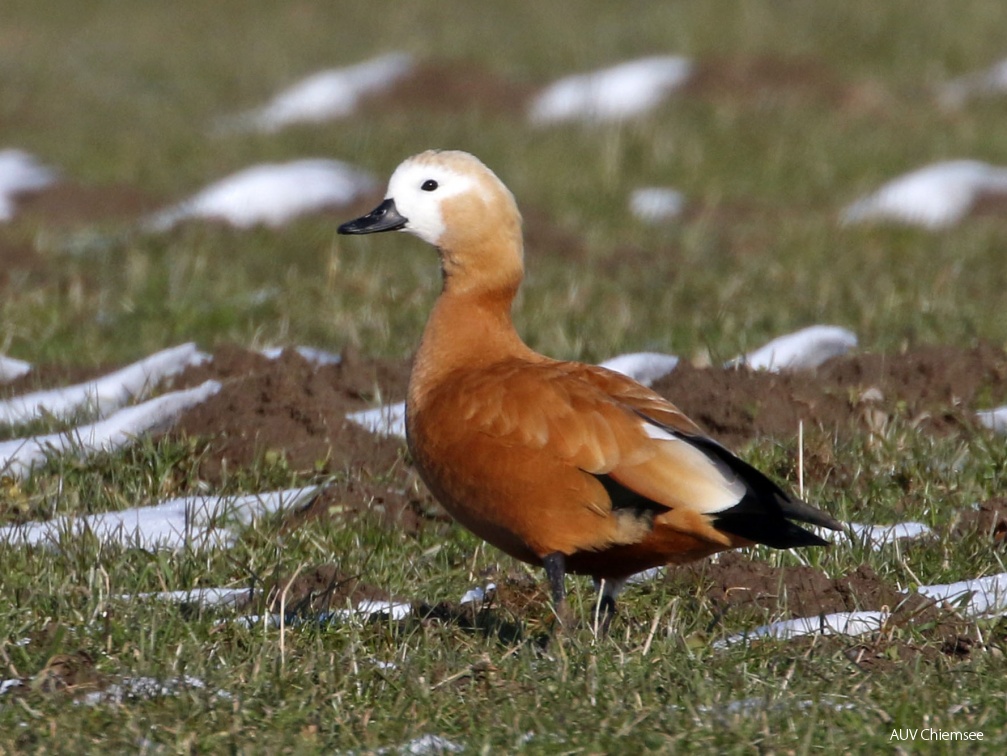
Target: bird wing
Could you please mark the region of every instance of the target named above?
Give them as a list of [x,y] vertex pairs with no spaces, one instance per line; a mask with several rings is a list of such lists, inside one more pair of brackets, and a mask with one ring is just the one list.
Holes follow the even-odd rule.
[[783,492],[778,486],[707,436],[685,414],[661,396],[621,374],[597,367],[570,362],[513,360],[482,368],[456,388],[472,398],[462,404],[462,419],[469,428],[494,437],[502,445],[533,450],[596,477],[601,484],[583,504],[602,515],[619,514],[617,510],[647,512],[654,522],[728,546],[739,544],[731,535],[750,541],[796,545],[821,542],[819,538],[786,522],[785,517],[835,528],[840,526],[833,519]]
[[[702,435],[698,427],[670,402],[619,373],[576,363],[548,362],[540,364],[514,361],[482,369],[465,382],[464,393],[472,399],[464,404],[462,418],[469,428],[493,436],[502,444],[534,449],[595,476],[607,476],[658,506],[707,513],[726,509],[740,501],[745,489],[727,467],[687,440]],[[613,505],[604,501],[605,510]]]

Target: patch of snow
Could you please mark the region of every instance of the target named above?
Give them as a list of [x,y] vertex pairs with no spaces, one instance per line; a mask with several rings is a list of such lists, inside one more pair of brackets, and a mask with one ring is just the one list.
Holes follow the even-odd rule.
[[405,402],[400,402],[390,405],[385,405],[374,409],[349,413],[347,419],[374,434],[384,436],[394,436],[405,438],[406,434],[405,427]]
[[47,188],[57,181],[57,173],[52,169],[42,164],[32,155],[19,149],[0,149],[0,223],[13,219],[15,208],[14,200],[18,196]]
[[377,616],[387,616],[394,621],[400,621],[409,617],[413,611],[411,603],[376,600],[362,600],[352,609],[342,609],[322,612],[309,618],[289,617],[284,623],[282,614],[275,613],[264,615],[246,615],[236,619],[247,627],[254,627],[264,624],[271,629],[278,628],[282,625],[291,626],[301,625],[308,621],[322,625],[334,622],[342,622],[355,618],[367,619]]
[[486,588],[475,587],[467,591],[460,599],[459,604],[462,605],[469,603],[474,603],[481,604],[485,602],[488,594],[496,590],[496,584],[491,582],[484,587]]
[[679,56],[655,56],[627,62],[593,72],[563,78],[546,87],[532,102],[529,113],[530,122],[540,125],[573,120],[592,122],[618,121],[639,116],[651,110],[661,103],[669,93],[682,86],[694,71],[691,59]]
[[880,630],[887,621],[889,616],[888,612],[866,611],[843,612],[776,622],[734,635],[714,643],[714,648],[723,648],[757,638],[789,639],[811,634],[856,636]]
[[244,604],[253,599],[257,592],[246,588],[230,588],[210,587],[184,590],[130,594],[120,594],[117,598],[123,601],[153,601],[176,604],[187,604],[202,607],[229,607]]
[[460,752],[464,750],[464,746],[437,735],[425,734],[397,747],[378,749],[377,753],[382,754],[390,753],[407,754],[411,756],[427,756]]
[[30,363],[20,360],[0,355],[0,382],[7,382],[29,373],[32,367]]
[[981,196],[995,194],[1007,194],[1007,169],[972,160],[954,160],[929,165],[892,180],[870,195],[856,201],[842,212],[841,220],[845,225],[878,220],[893,221],[934,230],[950,227],[962,220]]
[[279,93],[266,105],[243,114],[222,119],[218,125],[220,131],[251,131],[274,132],[296,123],[315,123],[344,118],[354,113],[363,97],[384,91],[413,71],[414,65],[412,57],[404,53],[390,53],[347,67],[330,69],[315,73]]
[[843,697],[827,695],[816,701],[809,699],[793,699],[775,702],[770,702],[762,698],[754,697],[732,701],[718,705],[701,705],[696,707],[696,713],[703,715],[712,715],[720,717],[750,716],[772,711],[779,711],[791,709],[802,711],[818,707],[829,709],[835,711],[851,710],[856,708],[856,704]]
[[1007,94],[1007,58],[986,69],[962,76],[947,82],[940,88],[938,95],[939,102],[944,106],[950,108],[961,108],[970,97]]
[[[340,364],[342,358],[340,354],[335,353],[313,347],[301,346],[292,347],[302,358],[311,363],[320,366]],[[261,354],[271,360],[278,359],[288,347],[276,346],[278,347],[271,347],[260,350]]]
[[810,528],[819,536],[834,543],[853,540],[862,542],[869,546],[873,551],[877,551],[900,540],[913,540],[933,535],[933,531],[925,524],[909,521],[900,523],[875,525],[852,522],[844,523],[848,530],[844,531],[834,531],[823,528],[815,527]]
[[629,201],[629,208],[632,215],[643,222],[654,224],[664,223],[678,218],[684,209],[686,200],[684,194],[677,190],[667,187],[646,187],[636,189],[631,193]]
[[[207,687],[204,681],[192,676],[187,675],[162,681],[151,677],[123,677],[101,690],[91,691],[74,703],[92,706],[109,703],[121,704],[129,700],[146,700],[176,695],[183,691],[195,689],[202,690]],[[26,683],[19,678],[0,680],[0,696],[15,688],[21,687]],[[233,697],[227,691],[217,690],[213,697],[217,699],[229,700]]]
[[257,494],[234,496],[202,496],[175,498],[150,506],[78,516],[66,515],[46,521],[37,521],[0,527],[0,542],[16,546],[57,545],[65,539],[89,533],[104,543],[148,549],[200,549],[231,546],[236,538],[230,527],[235,523],[246,525],[256,518],[305,504],[321,489],[319,485]]
[[677,366],[680,359],[676,356],[666,354],[645,352],[620,355],[600,363],[600,366],[627,376],[646,386],[650,386],[655,381],[672,372]]
[[899,540],[907,539],[911,540],[933,535],[933,531],[924,524],[911,521],[887,525],[876,525],[856,523],[845,523],[851,532],[838,532],[815,527],[816,532],[823,537],[834,542],[851,538],[864,542],[876,551]]
[[917,589],[919,593],[937,601],[946,602],[957,607],[968,616],[977,617],[996,617],[1007,613],[1007,572],[995,575],[961,581],[954,583],[922,586]]
[[[127,701],[146,700],[177,695],[186,690],[196,689],[201,690],[206,688],[205,682],[193,676],[185,676],[162,681],[151,677],[125,677],[101,690],[89,692],[80,699],[81,704],[91,706],[106,704],[121,704]],[[217,690],[213,697],[217,699],[230,700],[232,696],[227,691]]]
[[378,183],[369,173],[341,161],[325,159],[304,159],[285,163],[256,165],[238,172],[210,185],[189,199],[149,217],[144,223],[144,229],[153,232],[167,231],[183,220],[194,219],[220,220],[238,228],[249,228],[260,224],[276,228],[284,225],[300,215],[331,207],[344,206],[378,189]]
[[189,366],[200,364],[209,359],[209,355],[199,352],[193,342],[158,352],[115,372],[90,381],[72,386],[35,392],[0,401],[0,424],[13,425],[26,423],[46,415],[65,419],[83,410],[92,410],[102,417],[145,394],[164,379],[177,374]]
[[0,442],[0,473],[20,477],[28,476],[33,468],[42,465],[49,456],[72,453],[84,458],[93,454],[115,450],[130,444],[141,434],[167,426],[180,414],[218,392],[222,384],[211,380],[193,388],[169,393],[136,405],[119,410],[105,419],[62,432],[16,439]]
[[363,600],[357,604],[354,610],[345,609],[332,613],[335,617],[343,619],[356,615],[367,617],[378,615],[388,615],[392,620],[397,621],[407,618],[412,612],[412,605],[409,603],[378,600]]
[[760,348],[732,361],[728,365],[740,363],[754,370],[766,370],[774,372],[814,369],[829,359],[846,353],[857,346],[858,341],[856,335],[848,330],[837,326],[815,325],[774,339]]
[[986,410],[977,412],[978,418],[981,424],[997,433],[1007,434],[1007,405],[990,410]]

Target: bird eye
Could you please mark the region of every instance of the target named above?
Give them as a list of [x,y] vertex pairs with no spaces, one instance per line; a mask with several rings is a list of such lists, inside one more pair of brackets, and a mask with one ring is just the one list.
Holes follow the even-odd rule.
[[422,184],[421,189],[424,191],[432,192],[438,188],[438,184],[436,180],[429,179]]

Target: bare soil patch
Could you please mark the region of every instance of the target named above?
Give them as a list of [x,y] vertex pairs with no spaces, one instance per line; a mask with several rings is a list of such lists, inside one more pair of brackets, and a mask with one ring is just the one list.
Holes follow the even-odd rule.
[[974,204],[969,213],[969,216],[980,218],[991,218],[1002,219],[1007,217],[1007,195],[1000,193],[981,193]]
[[[411,467],[401,439],[376,437],[346,419],[346,414],[404,398],[410,368],[407,360],[371,360],[348,350],[340,365],[317,366],[290,349],[275,361],[237,347],[221,347],[208,364],[191,368],[174,380],[173,387],[193,386],[211,377],[224,383],[220,393],[182,416],[171,434],[204,438],[207,444],[197,472],[205,480],[219,484],[232,472],[253,467],[262,460],[284,462],[291,470],[308,475],[353,472],[300,517],[309,519],[322,513],[376,511],[410,531],[439,513]],[[914,431],[936,433],[975,432],[974,409],[1007,403],[1007,354],[1001,349],[982,344],[973,347],[925,346],[896,355],[856,354],[832,360],[816,370],[779,374],[721,367],[700,368],[684,363],[654,386],[723,443],[735,448],[756,438],[795,439],[799,420],[805,424],[809,471],[817,464],[832,469],[828,439],[880,431],[896,418],[915,427]],[[98,376],[102,369],[56,366],[42,367],[2,388],[4,396]]]
[[306,508],[289,516],[284,526],[291,531],[314,520],[323,519],[351,520],[365,514],[377,515],[386,526],[408,534],[414,534],[435,522],[448,523],[452,521],[424,486],[411,466],[404,465],[391,476],[380,479],[369,479],[358,476],[339,480],[326,487]]
[[845,81],[821,59],[811,55],[784,57],[769,55],[712,57],[697,61],[696,70],[681,92],[686,96],[731,105],[740,103],[750,107],[763,107],[784,104],[817,104],[842,110],[847,116],[881,117],[890,109],[896,97],[875,80]]
[[432,61],[420,63],[412,74],[381,94],[370,98],[365,109],[400,110],[410,111],[418,109],[446,112],[474,110],[494,115],[511,115],[523,117],[527,104],[535,90],[533,86],[507,79],[472,62],[456,61]]
[[709,367],[701,369],[684,363],[654,385],[654,389],[671,400],[710,433],[731,448],[756,438],[767,437],[787,439],[796,437],[799,420],[807,428],[846,437],[855,432],[880,432],[895,417],[913,423],[919,430],[942,434],[975,428],[974,410],[1007,402],[1007,352],[982,343],[973,347],[923,346],[898,355],[856,354],[831,360],[816,370],[777,374],[740,368]]
[[581,236],[558,225],[545,213],[533,207],[522,207],[522,216],[526,255],[556,259],[578,263],[584,263],[588,257],[588,247]]
[[[68,274],[61,260],[37,251],[29,240],[38,227],[65,232],[95,224],[121,224],[130,223],[157,209],[161,202],[137,188],[127,185],[90,186],[71,182],[63,182],[47,189],[18,198],[16,216],[7,228],[0,224],[0,291],[7,289],[21,290],[51,282],[65,282]],[[74,272],[73,276],[79,281],[87,279],[86,273]]]
[[782,58],[773,56],[711,58],[698,61],[695,72],[683,88],[684,95],[738,102],[764,101],[785,96],[813,97],[830,103],[840,103],[847,95],[847,89],[835,74],[821,60],[811,57]]
[[721,555],[716,561],[708,560],[669,571],[669,578],[674,584],[680,580],[697,581],[704,586],[705,595],[720,613],[751,608],[778,620],[842,612],[895,609],[906,603],[911,611],[932,605],[930,601],[917,596],[910,597],[897,591],[878,577],[870,566],[863,565],[851,574],[833,579],[818,569],[806,566],[775,567],[763,561],[755,561],[740,553],[730,552]]
[[[930,599],[914,593],[903,593],[875,573],[871,567],[864,564],[849,574],[834,579],[815,568],[803,566],[780,568],[733,551],[689,566],[669,570],[667,579],[685,595],[695,595],[698,589],[715,607],[717,621],[728,615],[743,617],[747,627],[781,620],[820,616],[841,612],[874,611],[890,613],[890,619],[880,632],[855,638],[829,637],[825,647],[839,647],[853,663],[864,669],[878,669],[897,660],[905,661],[918,656],[932,662],[942,657],[964,658],[970,654],[979,637],[972,625]],[[916,634],[901,632],[911,628]]]
[[219,393],[182,416],[172,433],[209,439],[209,446],[200,464],[199,475],[215,483],[226,477],[228,470],[250,467],[267,457],[285,461],[291,470],[313,474],[354,470],[374,477],[388,475],[395,468],[401,467],[402,443],[398,440],[376,437],[346,419],[346,413],[372,408],[376,396],[390,402],[403,398],[408,377],[408,364],[363,359],[348,351],[339,365],[317,366],[290,349],[273,361],[253,352],[227,346],[215,351],[213,362],[187,370],[175,381],[178,386],[191,386],[212,378],[225,384]]
[[[750,57],[715,57],[697,61],[695,71],[681,89],[683,96],[730,102],[761,103],[788,98],[812,99],[835,105],[855,105],[865,98],[857,88],[845,83],[822,61],[810,56],[787,58],[766,55]],[[469,61],[422,61],[413,73],[382,93],[369,98],[365,109],[456,112],[473,111],[524,118],[529,104],[544,83],[536,84],[507,78]]]
[[114,221],[120,222],[136,219],[156,210],[163,204],[163,200],[156,198],[134,186],[122,184],[100,185],[88,185],[71,182],[62,182],[52,187],[26,197],[19,203],[18,220],[39,222],[62,227]]
[[44,259],[38,255],[30,243],[13,238],[5,238],[6,235],[0,235],[0,290],[6,289],[13,286],[23,286],[32,282],[41,277],[47,267]]
[[122,365],[108,365],[86,366],[71,364],[35,364],[28,373],[8,382],[0,383],[0,399],[46,389],[68,386],[99,378],[122,367]]
[[996,497],[978,504],[974,510],[964,510],[958,513],[956,520],[950,525],[950,532],[954,538],[963,538],[975,535],[985,538],[991,539],[993,543],[1001,546],[1007,542],[1007,497]]

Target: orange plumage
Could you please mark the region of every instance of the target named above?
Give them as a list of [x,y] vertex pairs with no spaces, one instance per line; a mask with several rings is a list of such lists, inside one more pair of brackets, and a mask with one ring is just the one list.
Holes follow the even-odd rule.
[[794,524],[793,520],[839,529],[836,520],[790,495],[714,441],[667,400],[621,374],[598,367],[549,359],[527,348],[514,329],[509,311],[523,276],[523,252],[519,214],[512,195],[488,168],[468,153],[430,151],[406,160],[392,175],[386,199],[373,213],[339,227],[340,233],[357,234],[391,230],[410,231],[439,249],[444,285],[424,332],[409,385],[406,422],[408,443],[420,475],[448,512],[473,533],[518,559],[546,567],[557,606],[564,602],[563,577],[567,570],[605,580],[605,607],[614,611],[614,596],[627,577],[651,567],[692,561],[726,549],[761,543],[780,548],[825,544],[824,540]]

